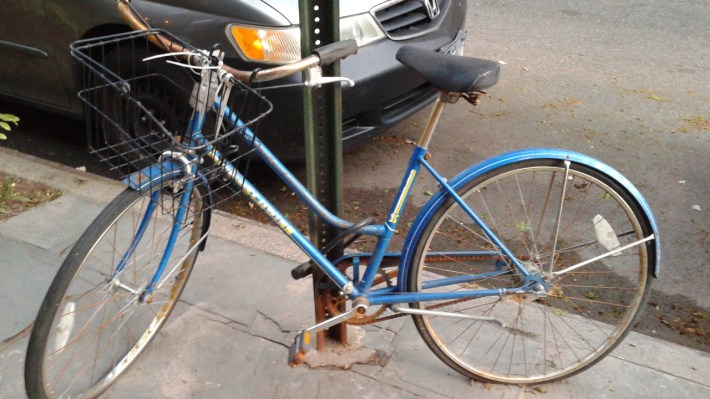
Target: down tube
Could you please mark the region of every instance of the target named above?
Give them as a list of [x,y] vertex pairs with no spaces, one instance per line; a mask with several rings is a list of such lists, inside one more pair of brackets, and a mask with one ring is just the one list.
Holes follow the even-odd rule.
[[[254,149],[258,155],[297,196],[303,202],[313,211],[330,225],[343,230],[353,227],[353,223],[343,219],[331,213],[321,204],[318,201],[279,160],[254,134],[234,113],[232,113],[229,107],[225,105],[224,115],[229,118],[229,122],[236,127],[244,130],[238,134],[244,134],[244,143],[250,143],[250,147]],[[381,225],[366,225],[359,229],[357,233],[377,236],[381,236],[385,234],[385,228]],[[216,110],[220,109],[220,102],[215,102],[214,106]]]
[[[306,237],[291,224],[289,220],[284,217],[246,178],[232,167],[230,175],[235,183],[240,185],[243,191],[251,200],[256,205],[266,213],[280,229],[294,241],[298,247],[302,249],[341,289],[345,287],[351,281],[344,275],[314,247]],[[353,295],[359,295],[358,289],[354,289]]]

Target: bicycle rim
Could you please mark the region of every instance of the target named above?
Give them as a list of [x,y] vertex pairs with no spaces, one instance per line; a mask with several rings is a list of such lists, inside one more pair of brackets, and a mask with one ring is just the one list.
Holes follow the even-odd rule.
[[[415,324],[428,346],[448,365],[467,376],[484,381],[521,384],[548,382],[570,376],[587,368],[608,354],[630,329],[649,290],[649,264],[646,245],[641,244],[547,280],[544,295],[537,297],[530,293],[469,298],[463,300],[413,304],[418,308],[436,307],[440,310],[500,321],[503,326],[481,319],[414,316]],[[531,273],[554,272],[610,252],[614,249],[647,237],[650,231],[647,220],[626,192],[605,176],[583,166],[572,165],[567,177],[562,161],[534,160],[499,168],[465,185],[459,192],[466,202],[496,234]],[[511,261],[496,248],[458,204],[450,199],[436,212],[422,234],[409,277],[409,289],[424,292],[440,292],[520,287],[525,279],[514,267]],[[482,274],[488,274],[443,287],[423,289],[433,279]],[[456,251],[470,251],[466,256]]]
[[[25,372],[29,397],[95,397],[103,391],[136,360],[161,327],[174,307],[185,285],[196,259],[203,223],[202,201],[198,190],[194,188],[186,218],[182,221],[175,245],[159,284],[147,301],[140,302],[139,297],[151,279],[166,249],[179,196],[165,190],[155,193],[158,205],[148,218],[144,218],[152,193],[141,194],[129,189],[121,194],[102,212],[79,240],[63,264],[53,282],[42,306],[30,339]],[[137,230],[145,219],[147,228],[120,272],[112,277],[116,267],[134,240]]]

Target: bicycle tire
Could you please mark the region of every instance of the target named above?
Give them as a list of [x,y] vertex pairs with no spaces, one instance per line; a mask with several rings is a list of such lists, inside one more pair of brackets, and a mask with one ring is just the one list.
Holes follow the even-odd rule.
[[[157,188],[151,192],[140,193],[129,188],[117,196],[96,218],[77,242],[57,273],[41,306],[30,337],[25,367],[26,390],[30,398],[96,397],[106,389],[132,364],[161,328],[180,297],[195,262],[206,216],[201,195],[197,188],[193,188],[188,212],[180,226],[180,233],[162,277],[163,284],[158,286],[148,301],[140,302],[140,294],[152,277],[165,250],[179,193],[174,195],[171,190]],[[115,278],[111,277],[126,248],[130,245],[152,195],[159,198],[159,204],[151,214],[145,232],[120,273]]]
[[[443,362],[464,375],[480,381],[515,384],[535,384],[563,379],[587,369],[612,351],[630,330],[649,294],[652,268],[649,255],[654,244],[644,243],[548,280],[544,296],[536,297],[530,293],[479,297],[457,300],[409,304],[418,309],[435,308],[440,311],[458,312],[479,317],[491,317],[504,323],[503,327],[481,319],[471,319],[413,315],[415,326],[427,345]],[[623,187],[605,175],[584,165],[571,164],[563,198],[564,164],[561,160],[535,159],[499,167],[464,184],[457,192],[517,257],[532,271],[560,270],[651,235],[652,229],[648,217]],[[489,240],[454,200],[450,196],[428,221],[416,245],[407,283],[410,291],[426,292],[484,288],[491,289],[519,287],[526,280]],[[494,273],[481,279],[435,288],[424,285],[427,279],[485,273]],[[460,250],[479,251],[478,256],[465,257],[451,252]],[[560,203],[564,203],[559,225],[557,221]],[[599,232],[611,239],[597,239]],[[557,251],[552,249],[557,232]]]

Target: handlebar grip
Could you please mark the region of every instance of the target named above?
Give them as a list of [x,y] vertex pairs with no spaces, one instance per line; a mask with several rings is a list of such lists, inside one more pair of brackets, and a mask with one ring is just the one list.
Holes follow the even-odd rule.
[[348,56],[356,54],[358,50],[358,46],[356,41],[352,39],[348,39],[334,43],[315,49],[313,53],[317,55],[320,59],[320,65],[322,66],[331,64],[336,61],[343,59]]

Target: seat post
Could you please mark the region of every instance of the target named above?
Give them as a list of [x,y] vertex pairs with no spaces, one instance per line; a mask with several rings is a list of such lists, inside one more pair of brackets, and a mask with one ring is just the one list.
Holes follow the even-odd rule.
[[426,125],[418,141],[418,146],[427,149],[430,142],[439,119],[443,111],[444,107],[448,101],[449,92],[441,90],[440,92],[433,109],[429,117]]

